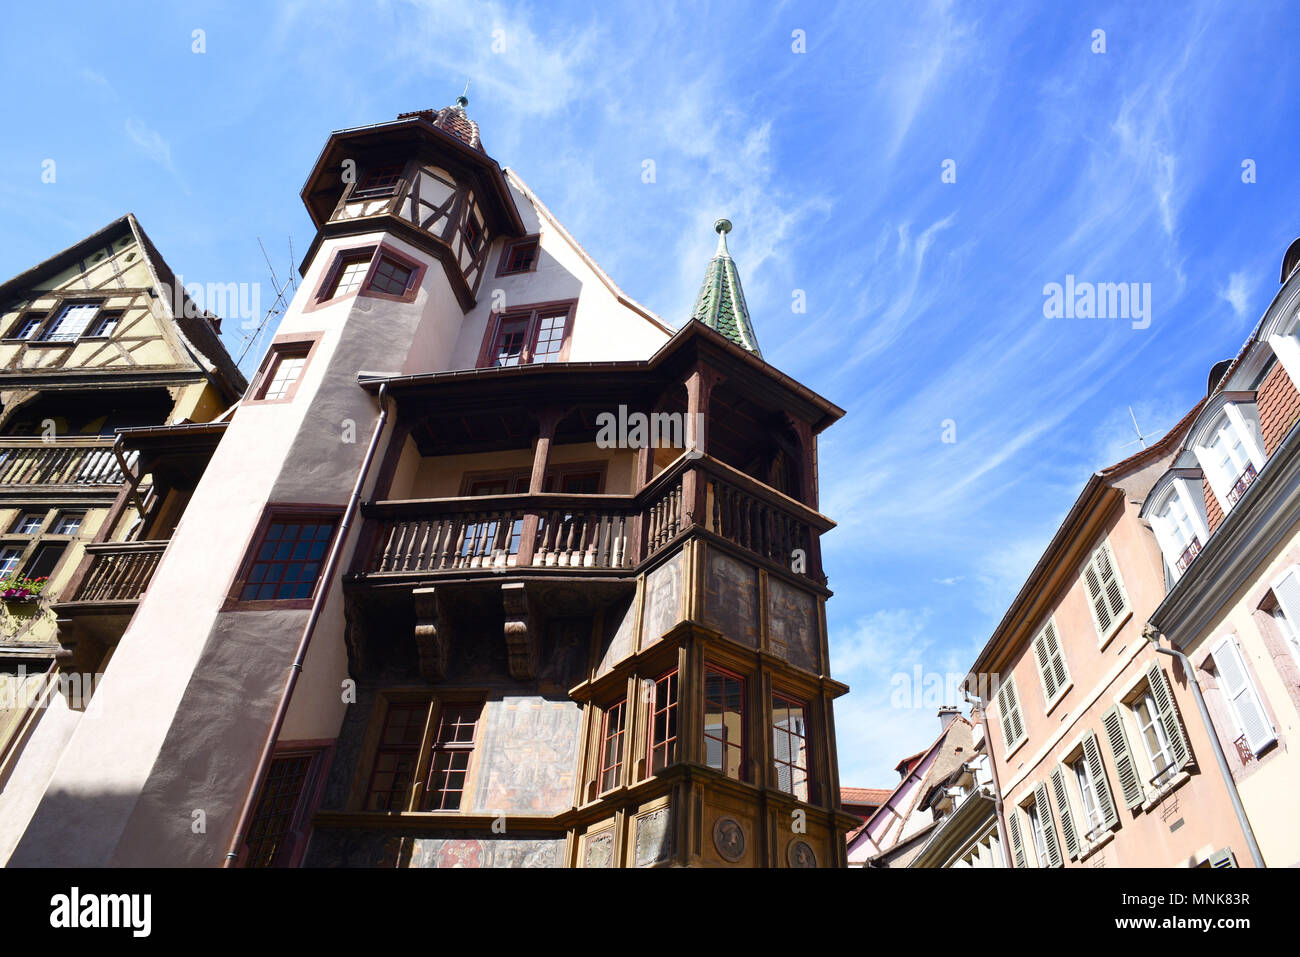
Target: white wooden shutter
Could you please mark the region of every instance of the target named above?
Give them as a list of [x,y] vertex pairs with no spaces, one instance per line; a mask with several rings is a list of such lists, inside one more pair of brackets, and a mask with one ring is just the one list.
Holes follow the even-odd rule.
[[1007,815],[1007,826],[1012,848],[1012,860],[1014,868],[1025,868],[1027,863],[1020,825],[1018,808],[1012,807]]
[[1047,629],[1045,628],[1033,642],[1033,648],[1044,690],[1045,701],[1049,703],[1055,699],[1058,686],[1051,665],[1051,659],[1046,647],[1046,639]]
[[1268,719],[1260,697],[1233,636],[1229,634],[1221,640],[1213,651],[1214,661],[1223,685],[1222,689],[1237,723],[1237,730],[1244,735],[1252,753],[1257,754],[1276,740],[1274,728]]
[[1118,815],[1107,779],[1095,733],[1089,731],[1083,741],[1084,759],[1086,760],[1092,782],[1095,798],[1103,819],[1102,824],[1103,829],[1109,829],[1118,822]]
[[1121,619],[1128,606],[1128,600],[1109,542],[1103,541],[1093,554],[1085,571],[1084,576],[1094,620],[1100,636],[1104,638],[1110,634],[1116,622]]
[[1049,620],[1034,642],[1033,647],[1042,680],[1047,704],[1053,702],[1058,694],[1069,682],[1068,670],[1054,620]]
[[1035,789],[1035,805],[1043,831],[1044,841],[1048,858],[1048,862],[1039,862],[1040,866],[1063,867],[1063,861],[1048,796],[1046,783],[1040,782]]
[[1051,772],[1052,789],[1055,800],[1067,854],[1071,860],[1077,859],[1079,852],[1079,844],[1071,810],[1065,783],[1066,770],[1064,764],[1058,764]]
[[1289,569],[1273,586],[1273,593],[1294,636],[1300,639],[1300,566]]
[[1125,805],[1130,809],[1141,805],[1145,800],[1144,788],[1131,751],[1127,741],[1120,709],[1112,706],[1103,716],[1102,722],[1105,729],[1116,769],[1117,777]]
[[1022,739],[1025,734],[1014,677],[1012,675],[1000,688],[997,696],[1000,720],[1004,737],[1004,744],[1008,751]]
[[1182,728],[1170,687],[1158,661],[1153,661],[1148,670],[1148,680],[1151,695],[1157,706],[1158,717],[1169,741],[1172,760],[1171,774],[1176,773],[1186,766],[1190,760],[1190,748]]

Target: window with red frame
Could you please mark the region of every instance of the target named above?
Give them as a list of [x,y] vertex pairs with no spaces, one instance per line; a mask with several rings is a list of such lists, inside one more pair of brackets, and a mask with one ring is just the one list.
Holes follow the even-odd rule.
[[705,670],[704,736],[706,764],[738,780],[745,780],[744,761],[745,683],[742,677],[707,664]]
[[773,758],[778,788],[803,801],[809,801],[809,792],[807,707],[805,703],[775,692],[772,696]]
[[528,272],[534,267],[539,250],[539,240],[535,237],[515,241],[509,244],[503,252],[498,275],[507,275]]
[[678,704],[678,673],[675,669],[655,681],[651,704],[649,749],[650,755],[650,773],[657,773],[678,760],[677,708]]
[[323,289],[318,301],[323,302],[346,296],[359,290],[368,272],[373,256],[373,249],[345,254],[341,257],[334,268],[334,273]]
[[276,756],[270,764],[253,819],[249,827],[247,843],[249,849],[245,864],[249,867],[267,867],[286,866],[294,848],[297,836],[294,832],[295,819],[316,755],[310,753]]
[[254,394],[254,399],[264,401],[284,399],[290,397],[305,368],[310,350],[310,343],[297,343],[273,346],[274,355]]
[[403,169],[401,165],[387,165],[372,168],[366,171],[350,195],[349,199],[363,199],[390,196],[396,191],[397,186],[401,179]]
[[336,526],[336,518],[320,516],[309,517],[275,516],[266,527],[249,564],[239,590],[239,601],[289,600],[310,598],[312,594]]
[[364,806],[367,811],[405,811],[409,805],[412,785],[420,753],[420,746],[425,730],[430,706],[428,702],[413,703],[394,703],[389,706],[381,732]]
[[625,741],[626,698],[605,710],[602,737],[600,779],[600,791],[604,792],[616,787],[622,782],[622,775],[625,753],[624,749]]
[[415,272],[413,268],[407,266],[390,257],[381,255],[366,290],[402,297],[407,291]]
[[477,254],[484,235],[483,230],[472,213],[467,214],[465,222],[462,228],[462,233],[466,247],[472,255]]
[[559,361],[570,334],[573,304],[567,303],[554,306],[505,313],[498,317],[495,330],[485,364],[489,366],[514,366],[526,364],[539,364]]
[[447,704],[441,708],[431,747],[431,757],[424,799],[424,811],[455,810],[460,808],[475,741],[475,731],[482,708],[482,702],[461,704]]

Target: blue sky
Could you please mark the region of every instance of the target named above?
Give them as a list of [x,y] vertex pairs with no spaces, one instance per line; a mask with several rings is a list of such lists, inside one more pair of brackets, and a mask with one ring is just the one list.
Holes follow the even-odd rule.
[[[710,223],[723,214],[736,223],[730,238],[765,358],[849,410],[821,442],[822,509],[841,524],[826,539],[833,669],[854,691],[836,707],[844,784],[887,786],[897,759],[928,744],[938,726],[933,710],[890,707],[894,673],[965,671],[1091,471],[1133,452],[1130,404],[1145,432],[1166,429],[1200,396],[1212,362],[1235,353],[1275,291],[1281,254],[1300,229],[1295,153],[1297,23],[1286,3],[1017,4],[1013,3],[692,4],[513,5],[500,3],[72,4],[49,2],[9,10],[0,46],[8,90],[0,136],[0,275],[13,275],[131,210],[186,280],[271,283],[256,237],[262,237],[281,280],[313,235],[297,193],[328,132],[450,102],[471,79],[470,104],[489,153],[518,172],[627,292],[678,325],[687,317],[715,240]],[[1089,281],[1151,283],[1153,321],[1145,330],[1119,319],[1045,319],[1042,287],[1070,275]],[[41,183],[41,162],[56,160],[56,183]],[[1255,160],[1258,182],[1242,183],[1242,160]],[[205,30],[206,53],[192,53],[194,29]],[[807,313],[792,312],[794,290],[805,291]],[[241,352],[238,323],[228,323],[230,349]],[[655,160],[655,183],[642,182],[643,160]],[[940,180],[946,159],[956,161],[956,182]],[[1091,52],[1096,29],[1105,30],[1106,52]],[[955,421],[956,442],[941,441],[946,419]]]

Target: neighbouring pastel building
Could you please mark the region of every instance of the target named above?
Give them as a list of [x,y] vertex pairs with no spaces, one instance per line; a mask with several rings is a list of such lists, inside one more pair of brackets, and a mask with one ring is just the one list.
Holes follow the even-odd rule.
[[1149,615],[1151,627],[1186,655],[1195,670],[1217,736],[1266,866],[1300,866],[1300,831],[1295,812],[1295,795],[1300,787],[1300,761],[1290,750],[1300,744],[1300,453],[1300,254],[1299,240],[1284,255],[1280,289],[1236,358],[1213,369],[1207,399],[1194,411],[1175,459],[1147,494],[1143,507],[1161,545],[1170,591]]
[[993,778],[999,787],[1008,849],[1014,867],[1210,866],[1233,862],[1249,865],[1246,843],[1185,673],[1172,659],[1158,653],[1142,632],[1150,614],[1166,598],[1167,564],[1181,562],[1181,554],[1163,550],[1144,518],[1144,503],[1180,459],[1181,449],[1207,404],[1201,404],[1156,443],[1125,460],[1093,474],[975,662],[967,686],[987,696]]
[[955,708],[943,708],[939,713],[941,728],[938,737],[924,750],[903,759],[896,768],[900,776],[899,782],[865,822],[847,838],[848,866],[853,867],[898,868],[912,866],[914,860],[943,823],[943,798],[956,772],[975,756],[976,727]]
[[135,218],[129,214],[0,286],[0,595],[0,861],[8,858],[95,691],[225,423],[212,421],[236,401],[247,385],[219,339],[219,320],[190,300]]
[[198,483],[105,674],[25,819],[10,862],[29,865],[480,866],[845,866],[845,834],[857,821],[841,810],[832,701],[848,690],[829,675],[820,536],[834,524],[818,511],[817,436],[844,412],[762,360],[723,222],[693,315],[677,330],[624,294],[515,174],[490,158],[464,101],[329,135],[301,193],[317,231],[301,267],[303,281]]

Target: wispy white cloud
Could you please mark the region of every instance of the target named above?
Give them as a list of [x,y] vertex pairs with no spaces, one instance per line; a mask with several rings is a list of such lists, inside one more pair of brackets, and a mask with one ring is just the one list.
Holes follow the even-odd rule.
[[1244,318],[1250,310],[1251,304],[1251,297],[1256,285],[1255,279],[1244,270],[1240,270],[1230,273],[1227,284],[1219,286],[1217,291],[1220,298],[1229,303],[1238,318]]
[[136,117],[128,117],[125,123],[125,130],[132,141],[148,159],[175,174],[176,170],[173,162],[170,144],[162,135],[148,126]]

